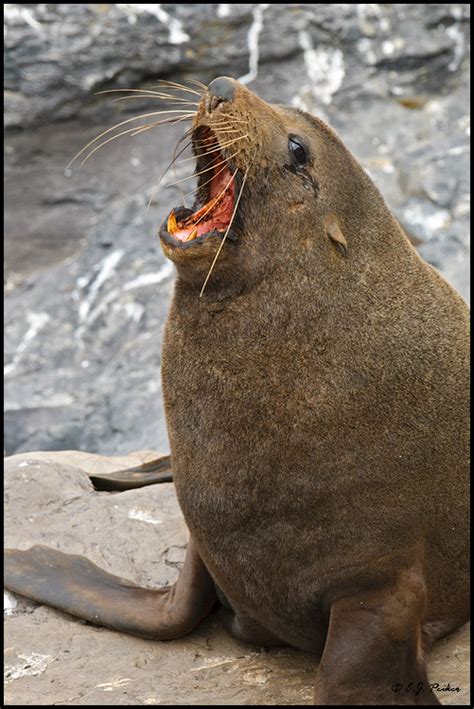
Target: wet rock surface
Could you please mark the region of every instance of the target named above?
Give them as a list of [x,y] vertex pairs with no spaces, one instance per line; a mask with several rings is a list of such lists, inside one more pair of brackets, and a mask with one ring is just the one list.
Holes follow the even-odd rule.
[[[312,688],[317,662],[316,657],[291,649],[265,649],[236,641],[222,629],[219,609],[188,637],[168,642],[147,641],[99,628],[55,610],[7,592],[5,596],[5,704],[88,705],[194,704],[311,704]],[[173,583],[183,563],[188,534],[171,483],[118,493],[97,492],[91,485],[87,472],[109,472],[155,458],[155,451],[141,451],[125,456],[112,458],[72,451],[19,454],[6,459],[5,486],[6,546],[26,549],[38,542],[67,552],[82,554],[112,573],[152,587]],[[439,697],[443,704],[469,705],[469,627],[465,626],[448,638],[439,642],[429,657],[429,680],[439,685]]]

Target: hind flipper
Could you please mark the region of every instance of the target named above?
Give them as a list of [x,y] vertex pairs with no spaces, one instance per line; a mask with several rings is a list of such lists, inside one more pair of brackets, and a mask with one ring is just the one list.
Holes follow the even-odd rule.
[[95,474],[89,474],[89,477],[96,489],[102,491],[121,491],[139,488],[149,485],[173,481],[171,463],[171,457],[167,455],[140,465],[111,473]]
[[166,640],[184,636],[196,627],[210,612],[217,599],[213,581],[190,540],[184,565],[174,586],[156,589],[141,588],[132,582],[105,572],[83,556],[68,554],[40,545],[25,551],[11,549],[5,551],[5,587],[9,590],[44,604],[49,605],[98,625],[141,637]]

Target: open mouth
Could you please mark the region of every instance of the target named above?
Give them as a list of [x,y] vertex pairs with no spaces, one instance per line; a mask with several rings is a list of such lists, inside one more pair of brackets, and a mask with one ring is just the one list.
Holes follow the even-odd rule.
[[[220,149],[217,138],[210,128],[202,126],[195,129],[193,135],[193,148],[196,158],[196,174],[198,174],[198,183],[195,200],[192,209],[177,207],[172,210],[159,234],[165,241],[181,248],[200,243],[210,236],[224,236],[227,232],[233,216],[235,207],[237,171],[233,170]],[[227,238],[234,239],[230,233]]]

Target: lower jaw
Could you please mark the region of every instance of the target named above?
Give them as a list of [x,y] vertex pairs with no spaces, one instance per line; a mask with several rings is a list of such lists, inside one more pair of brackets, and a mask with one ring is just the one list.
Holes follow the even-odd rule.
[[[227,229],[223,231],[215,229],[200,235],[188,241],[183,241],[174,237],[167,229],[168,217],[163,223],[159,231],[159,237],[163,243],[175,249],[182,250],[198,247],[207,241],[217,239],[221,240],[226,236],[226,241],[235,242],[236,240],[236,236],[232,229],[227,233]],[[179,214],[179,210],[175,208],[174,212]]]

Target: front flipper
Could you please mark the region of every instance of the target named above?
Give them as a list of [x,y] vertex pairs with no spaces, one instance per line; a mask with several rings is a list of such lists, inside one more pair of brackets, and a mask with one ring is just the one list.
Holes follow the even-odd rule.
[[330,605],[329,625],[323,653],[316,676],[314,705],[374,705],[378,706],[395,705],[440,705],[428,680],[422,637],[422,624],[426,606],[426,589],[423,573],[417,565],[399,572],[396,579],[388,578],[386,587],[362,590],[357,593],[344,595]]
[[142,464],[138,466],[129,468],[111,473],[95,474],[89,474],[89,477],[96,489],[102,491],[121,491],[139,488],[149,485],[173,481],[171,463],[171,457],[167,455]]
[[209,614],[217,599],[214,583],[190,540],[184,565],[174,586],[157,589],[142,588],[130,581],[107,573],[82,556],[68,554],[40,545],[25,551],[15,550],[5,550],[5,588],[44,604],[52,606],[98,625],[141,637],[165,640],[177,638],[188,634]]

